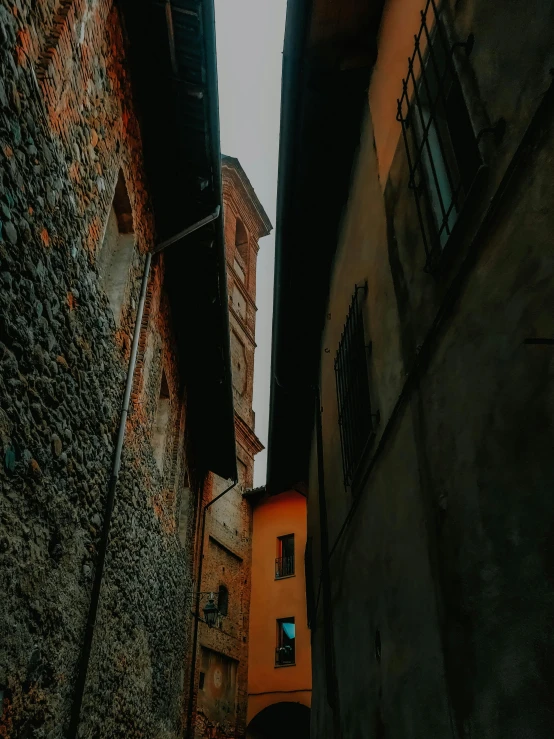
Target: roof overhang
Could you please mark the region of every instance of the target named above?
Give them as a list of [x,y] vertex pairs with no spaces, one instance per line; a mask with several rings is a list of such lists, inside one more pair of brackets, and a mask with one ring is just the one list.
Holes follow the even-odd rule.
[[[133,84],[142,135],[146,169],[154,210],[158,239],[162,241],[208,215],[219,205],[223,214],[214,4],[212,0],[119,0],[128,43]],[[226,271],[223,216],[171,247],[166,253],[166,285],[170,299],[180,358],[187,385],[187,421],[196,464],[200,469],[210,470],[223,477],[236,479],[236,464]]]
[[233,157],[223,155],[222,160],[222,166],[227,175],[233,179],[237,187],[241,192],[242,196],[249,205],[252,212],[256,217],[258,228],[257,239],[269,235],[273,227],[266,212],[258,198],[255,191],[248,178],[238,159]]
[[348,197],[352,167],[360,138],[361,124],[366,107],[370,74],[376,59],[377,37],[384,0],[344,0],[338,4],[325,0],[288,0],[283,63],[276,239],[272,364],[267,487],[273,493],[297,486],[307,479],[314,410],[314,387],[318,381],[320,344],[331,272],[342,214]]

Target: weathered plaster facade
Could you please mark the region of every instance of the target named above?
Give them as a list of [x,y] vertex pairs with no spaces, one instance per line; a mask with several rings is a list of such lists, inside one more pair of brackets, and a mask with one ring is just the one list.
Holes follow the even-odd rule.
[[[108,0],[44,1],[0,1],[0,437],[2,457],[0,472],[0,735],[61,738],[67,730],[105,507],[145,252],[154,246],[156,229],[144,171],[141,134],[134,110],[122,28],[117,8]],[[182,729],[186,602],[191,590],[191,546],[195,524],[194,489],[200,487],[204,473],[187,453],[186,392],[183,369],[177,355],[173,318],[164,286],[164,256],[154,258],[143,319],[129,420],[80,724],[80,737],[177,737]],[[126,254],[123,271],[114,272],[116,261],[102,257],[119,249]],[[110,281],[117,304],[107,294]]]
[[[228,609],[216,628],[209,629],[203,621],[198,624],[198,648],[195,656],[193,722],[194,738],[244,737],[246,728],[247,702],[248,647],[252,535],[252,509],[241,493],[253,483],[254,456],[264,447],[255,435],[252,402],[254,368],[256,299],[256,263],[260,239],[269,233],[271,225],[237,159],[223,157],[223,181],[224,218],[231,339],[231,356],[237,449],[238,484],[208,510],[203,548],[203,568],[200,592],[213,592],[217,597],[220,587],[225,587],[228,593]],[[229,486],[229,482],[211,474],[204,487],[202,504],[205,505]]]
[[[553,426],[552,346],[524,344],[529,337],[553,337],[551,306],[554,300],[553,199],[554,127],[551,80],[553,15],[549,3],[518,9],[473,2],[459,7],[454,17],[459,38],[475,33],[476,42],[470,60],[489,120],[507,119],[506,138],[490,153],[488,182],[469,212],[453,263],[438,276],[427,272],[399,123],[392,121],[397,143],[389,172],[386,164],[392,133],[376,141],[372,123],[391,111],[386,92],[372,93],[337,253],[322,344],[321,371],[325,465],[331,557],[335,666],[338,691],[336,710],[345,737],[549,737],[552,732],[552,636],[546,625],[554,613],[554,594],[551,581],[553,524],[551,446]],[[382,416],[357,497],[344,489],[333,361],[355,283],[369,282],[364,311],[367,339],[373,344],[369,365],[373,405]],[[326,696],[322,627],[314,635],[313,737],[333,736]],[[318,531],[317,473],[314,458],[310,490],[310,532]],[[413,34],[404,17],[382,37],[382,43],[402,45],[400,28],[413,43]],[[513,48],[511,29],[525,25],[527,37],[525,57]],[[388,98],[398,97],[401,78],[387,76]],[[378,55],[374,79],[381,84]],[[362,672],[351,669],[354,654]],[[529,125],[534,133],[522,142]],[[347,529],[338,534],[348,515]]]
[[[314,429],[309,479],[308,534],[313,537],[314,593],[312,738],[439,737],[551,737],[554,725],[552,668],[554,599],[552,534],[554,522],[552,444],[554,430],[553,361],[554,248],[553,244],[554,86],[553,4],[539,0],[526,5],[473,1],[449,3],[453,36],[462,41],[475,36],[462,80],[476,133],[505,119],[504,137],[487,130],[481,137],[488,169],[477,195],[464,206],[448,260],[435,272],[428,271],[400,123],[396,119],[397,103],[425,3],[391,0],[385,3],[365,115],[332,267],[319,355],[323,443],[324,490],[322,494]],[[354,486],[345,490],[334,362],[355,287],[368,282],[362,305],[372,406],[376,437],[362,458]],[[323,524],[321,499],[327,510],[329,550],[321,552]],[[324,574],[327,551],[330,571],[329,603],[326,607]],[[316,1],[314,16],[323,12]]]
[[[264,487],[246,493],[253,509],[252,564],[252,584],[250,606],[248,693],[248,739],[265,736],[270,732],[305,739],[309,738],[309,710],[311,699],[311,636],[307,617],[305,563],[307,528],[307,498],[297,491],[287,491],[275,496],[268,496]],[[289,664],[279,664],[277,619],[293,618],[295,627],[294,660]],[[286,562],[277,561],[282,555],[279,538],[291,535],[293,539],[292,552]],[[291,724],[291,710],[299,712],[301,718]]]

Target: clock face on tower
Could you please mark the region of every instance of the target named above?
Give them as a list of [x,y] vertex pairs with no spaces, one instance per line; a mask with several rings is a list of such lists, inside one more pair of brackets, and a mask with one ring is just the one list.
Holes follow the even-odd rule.
[[246,354],[244,344],[233,330],[231,333],[231,349],[232,369],[233,385],[239,394],[243,395],[246,390],[247,370]]
[[218,689],[220,689],[222,685],[223,679],[223,677],[221,669],[219,667],[214,670],[213,674],[213,678],[214,686]]

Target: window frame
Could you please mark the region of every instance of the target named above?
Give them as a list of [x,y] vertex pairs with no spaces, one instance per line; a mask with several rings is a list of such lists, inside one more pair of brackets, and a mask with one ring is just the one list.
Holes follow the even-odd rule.
[[[277,634],[275,654],[275,668],[296,666],[296,628],[295,617],[287,617],[276,619]],[[292,624],[294,627],[294,635],[293,639],[288,638],[282,624]],[[285,659],[283,654],[289,647],[292,651],[292,656],[290,661]],[[292,645],[285,643],[285,639],[292,641]]]
[[[294,533],[277,536],[277,551],[278,555],[275,561],[275,580],[279,580],[295,576],[295,537]],[[292,539],[292,555],[287,555],[283,554],[284,548],[283,544]]]
[[367,281],[361,285],[356,284],[334,362],[337,401],[338,419],[340,433],[344,484],[346,489],[354,490],[356,477],[364,459],[375,438],[377,425],[379,421],[379,412],[372,409],[372,399],[369,358],[371,351],[371,342],[366,341],[365,326],[362,303],[368,292]]
[[[219,616],[224,617],[228,617],[229,607],[229,590],[225,584],[221,583],[218,588],[217,606],[218,610]],[[221,597],[223,592],[225,595],[224,602],[225,608],[225,612],[222,609]]]
[[[409,167],[409,187],[413,192],[426,256],[425,271],[433,271],[441,264],[443,255],[449,252],[468,204],[481,183],[488,168],[480,146],[481,135],[486,129],[476,133],[461,68],[468,64],[467,58],[473,46],[473,36],[465,42],[452,42],[449,37],[444,0],[428,0],[421,14],[421,26],[415,38],[415,48],[408,62],[408,74],[402,81],[402,94],[397,103],[397,120],[401,123],[403,139]],[[473,172],[468,176],[468,160],[473,160]],[[456,102],[459,108],[457,118],[451,114]],[[465,48],[465,55],[457,54],[460,48]],[[429,28],[429,15],[432,15],[432,24]]]

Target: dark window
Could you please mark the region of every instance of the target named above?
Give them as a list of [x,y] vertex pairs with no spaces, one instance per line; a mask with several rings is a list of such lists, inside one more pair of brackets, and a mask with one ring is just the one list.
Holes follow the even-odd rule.
[[162,371],[162,376],[159,394],[158,404],[152,432],[152,445],[155,459],[159,470],[163,472],[163,466],[165,454],[166,442],[170,412],[170,394],[165,371]]
[[97,265],[101,283],[106,294],[117,326],[120,326],[123,303],[127,288],[134,251],[135,236],[133,230],[133,222],[131,206],[123,174],[120,172],[104,233],[103,242],[97,257]]
[[276,564],[275,575],[276,579],[293,575],[295,571],[294,544],[294,534],[289,534],[284,536],[279,537],[277,541],[278,547],[278,556],[276,559]]
[[446,246],[483,163],[458,76],[454,56],[457,46],[470,47],[466,44],[453,45],[449,42],[446,29],[435,0],[429,0],[422,14],[422,25],[415,39],[415,50],[408,64],[408,75],[403,81],[402,95],[398,103],[398,119],[401,123],[410,172],[409,188],[413,189],[427,257],[426,267],[431,267]]
[[228,607],[229,597],[228,590],[225,585],[220,585],[218,593],[218,611],[220,615],[224,616],[228,616]]
[[203,690],[204,689],[205,679],[205,673],[201,671],[199,674],[199,690]]
[[362,310],[362,300],[367,290],[367,285],[356,287],[335,359],[335,369],[344,480],[346,488],[351,485],[365,448],[373,437],[373,419],[371,411],[369,380],[367,360],[368,347],[365,340]]
[[247,265],[248,259],[248,233],[242,221],[238,219],[236,221],[235,240],[235,244],[237,252],[245,265]]
[[277,620],[277,637],[276,660],[276,665],[290,665],[295,663],[295,618],[285,618]]

